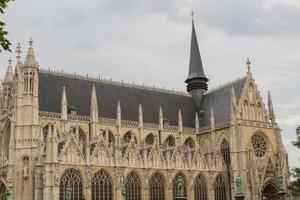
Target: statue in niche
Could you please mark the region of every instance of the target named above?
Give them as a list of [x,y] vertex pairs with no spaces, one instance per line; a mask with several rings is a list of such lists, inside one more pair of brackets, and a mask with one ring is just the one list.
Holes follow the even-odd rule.
[[236,194],[243,194],[242,187],[242,178],[238,176],[237,175],[236,182]]
[[279,191],[285,191],[284,184],[284,177],[281,175],[278,176],[278,181]]
[[183,178],[180,176],[179,176],[176,181],[176,197],[184,197],[185,195],[185,184]]
[[72,198],[72,194],[73,190],[71,186],[71,183],[69,182],[65,191],[65,199],[67,200],[71,200]]
[[3,194],[0,196],[3,196],[5,200],[10,200],[11,194],[11,189],[8,187],[6,187]]
[[122,197],[122,200],[126,200],[127,198],[127,191],[126,187],[122,187],[121,193]]

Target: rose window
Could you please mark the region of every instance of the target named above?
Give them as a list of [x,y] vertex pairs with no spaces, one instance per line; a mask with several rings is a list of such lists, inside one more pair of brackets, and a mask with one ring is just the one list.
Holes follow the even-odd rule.
[[252,138],[252,140],[251,141],[254,152],[257,157],[261,158],[265,156],[267,149],[267,143],[265,139],[262,135],[258,134],[255,134]]

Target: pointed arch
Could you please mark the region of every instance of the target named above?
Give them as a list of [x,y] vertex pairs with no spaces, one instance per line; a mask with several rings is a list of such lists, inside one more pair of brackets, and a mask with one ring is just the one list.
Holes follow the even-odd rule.
[[137,173],[136,172],[133,172],[129,173],[126,179],[125,187],[126,189],[126,199],[131,200],[140,200],[141,198],[141,181]]
[[168,136],[164,143],[166,146],[171,147],[175,147],[176,143],[175,142],[175,138],[171,135],[169,136]]
[[262,188],[261,194],[262,192],[262,198],[267,199],[279,199],[278,191],[278,187],[274,184],[271,182],[266,183]]
[[221,143],[220,150],[221,148],[221,152],[223,159],[227,166],[229,166],[231,162],[230,155],[230,147],[228,141],[224,138]]
[[83,197],[83,180],[80,171],[70,168],[72,169],[67,169],[61,177],[60,180],[60,200],[64,200],[66,199],[66,195],[70,194],[72,200],[81,200]]
[[196,178],[194,184],[194,190],[195,200],[207,200],[207,195],[206,182],[204,176],[203,177],[200,173]]
[[226,200],[226,187],[223,177],[220,175],[218,175],[215,180],[214,187],[215,200]]
[[175,200],[179,199],[182,200],[186,200],[187,198],[187,186],[186,184],[187,182],[184,175],[180,173],[178,173],[175,178],[173,182],[173,199]]
[[165,186],[165,181],[163,177],[160,173],[156,172],[151,178],[150,181],[149,186],[150,184],[150,200],[164,200],[165,198],[165,189],[164,184]]
[[122,139],[122,143],[125,144],[129,144],[130,142],[130,141],[134,140],[134,143],[137,143],[137,139],[135,135],[132,131],[127,131],[129,132],[125,133]]
[[190,137],[186,139],[184,143],[184,146],[187,147],[191,148],[192,150],[195,146],[195,141]]
[[148,147],[149,146],[154,144],[154,135],[151,133],[147,135],[145,139],[145,143]]
[[111,177],[107,172],[103,170],[99,170],[93,177],[92,182],[92,200],[112,200],[113,198],[113,182]]

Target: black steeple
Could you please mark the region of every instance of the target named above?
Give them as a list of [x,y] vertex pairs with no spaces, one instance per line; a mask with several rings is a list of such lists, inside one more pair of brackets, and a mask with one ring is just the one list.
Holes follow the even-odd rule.
[[208,87],[207,83],[209,79],[205,76],[202,63],[200,52],[199,48],[195,29],[194,24],[194,20],[192,20],[192,34],[191,41],[190,58],[189,69],[189,73],[188,77],[185,82],[188,84],[187,87],[187,91],[191,93],[197,106],[199,106],[202,98],[205,91],[207,91]]

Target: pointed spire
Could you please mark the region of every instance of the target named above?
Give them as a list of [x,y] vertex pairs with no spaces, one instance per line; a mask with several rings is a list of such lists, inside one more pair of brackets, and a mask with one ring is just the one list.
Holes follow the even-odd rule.
[[198,112],[195,112],[195,125],[196,133],[199,133],[200,124],[199,123],[199,119]]
[[97,98],[95,85],[93,85],[92,89],[91,100],[90,113],[91,121],[94,122],[98,122],[99,117],[98,116],[98,103]]
[[205,80],[208,81],[208,80],[204,73],[202,61],[198,44],[195,28],[194,24],[194,20],[192,20],[192,30],[191,43],[190,56],[189,71],[189,75],[186,81],[193,79],[195,79],[200,78]]
[[27,54],[25,61],[25,65],[27,66],[34,67],[36,66],[36,61],[33,48],[33,41],[34,40],[30,39],[29,44],[29,46]]
[[142,106],[143,105],[139,104],[139,128],[143,128],[143,115]]
[[13,59],[9,58],[8,63],[8,65],[4,80],[4,83],[11,83],[13,80],[13,73],[12,64],[12,60]]
[[20,64],[21,62],[21,56],[22,50],[21,52],[21,47],[20,43],[18,43],[16,49],[15,53],[16,51],[17,64]]
[[117,123],[120,127],[121,125],[121,109],[120,102],[118,99],[117,110]]
[[189,73],[188,77],[185,82],[188,84],[187,87],[187,91],[190,92],[193,97],[195,103],[197,107],[199,107],[204,93],[208,88],[207,84],[208,80],[209,79],[205,76],[201,57],[197,39],[194,23],[194,20],[192,20],[192,28],[191,45],[190,54],[189,69]]
[[61,117],[63,120],[67,120],[67,106],[68,108],[66,93],[66,89],[64,85],[63,88],[62,92],[61,105]]
[[213,109],[211,106],[211,119],[210,117],[211,129],[213,129],[214,131],[215,127],[215,118]]
[[231,90],[231,105],[230,103],[231,108],[230,106],[231,112],[231,119],[234,119],[236,115],[235,116],[237,109],[236,111],[237,107],[236,98],[234,87],[232,85]]
[[163,115],[162,108],[160,105],[159,110],[159,129],[162,130],[163,130]]
[[273,104],[271,96],[270,91],[268,91],[268,103],[269,117],[272,123],[275,123],[276,120],[274,111]]
[[179,132],[183,132],[183,123],[181,109],[179,109],[178,114],[178,128]]

